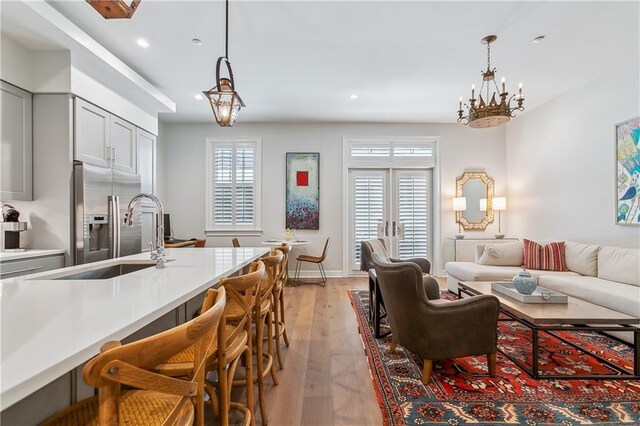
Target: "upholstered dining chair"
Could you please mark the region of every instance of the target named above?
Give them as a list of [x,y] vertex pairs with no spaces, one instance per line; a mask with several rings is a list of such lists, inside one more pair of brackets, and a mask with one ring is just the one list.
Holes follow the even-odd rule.
[[[422,383],[429,384],[434,361],[469,356],[486,355],[488,359],[488,371],[491,376],[495,376],[497,345],[497,323],[500,304],[498,299],[491,295],[481,295],[454,301],[431,300],[427,297],[421,268],[413,262],[389,262],[375,251],[372,255],[372,260],[384,300],[389,322],[393,332],[390,352],[394,352],[398,344],[422,357],[424,364],[422,372]],[[426,280],[435,280],[429,276]]]
[[[201,315],[186,323],[153,336],[124,345],[116,341],[107,342],[102,346],[100,354],[88,362],[83,370],[83,380],[98,389],[97,395],[80,401],[46,421],[43,425],[138,425],[161,424],[181,425],[192,424],[200,426],[204,424],[204,395],[206,354],[217,338],[217,329],[226,301],[226,291],[222,288],[217,290],[208,290],[207,298],[210,302]],[[190,347],[194,348],[191,375],[183,378],[171,378],[153,371],[153,366]],[[122,384],[134,389],[128,390],[121,389]]]

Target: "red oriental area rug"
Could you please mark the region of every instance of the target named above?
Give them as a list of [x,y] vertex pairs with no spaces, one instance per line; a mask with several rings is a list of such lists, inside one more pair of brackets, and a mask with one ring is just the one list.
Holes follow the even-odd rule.
[[[395,354],[389,354],[390,337],[375,339],[368,321],[368,290],[350,290],[349,294],[355,313],[385,425],[493,425],[497,424],[550,425],[616,424],[640,425],[640,380],[535,380],[499,352],[496,378],[488,376],[485,356],[438,361],[434,366],[431,383],[427,386],[421,383],[422,359],[399,346]],[[565,374],[617,373],[595,359],[549,335],[540,333],[540,370]],[[563,333],[564,337],[601,355],[616,364],[631,370],[633,352],[629,346],[595,332]],[[530,364],[531,343],[530,331],[518,323],[499,322],[499,347]],[[454,295],[443,291],[442,299],[456,299]]]

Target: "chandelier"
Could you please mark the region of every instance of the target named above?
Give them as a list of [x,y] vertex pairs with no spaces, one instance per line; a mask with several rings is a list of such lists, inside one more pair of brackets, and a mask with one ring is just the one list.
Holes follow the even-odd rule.
[[[220,127],[232,127],[236,119],[241,108],[246,106],[235,89],[235,84],[231,65],[228,59],[228,33],[229,1],[226,0],[225,42],[225,55],[218,58],[216,66],[216,85],[208,91],[202,93],[209,99],[214,116],[216,121]],[[220,77],[220,71],[223,61],[226,66],[228,77]]]
[[123,0],[85,0],[106,19],[128,19],[132,17],[136,10],[141,0],[134,0],[129,4]]
[[[490,35],[482,38],[481,43],[487,45],[487,70],[481,72],[483,79],[479,92],[479,99],[475,98],[475,85],[472,85],[471,96],[469,100],[470,105],[464,104],[461,96],[459,99],[458,121],[473,128],[487,128],[497,126],[506,123],[515,117],[516,111],[524,111],[523,104],[524,100],[522,89],[522,83],[519,84],[518,93],[509,97],[509,93],[506,90],[504,76],[501,80],[501,90],[499,89],[495,79],[496,68],[491,69],[490,56],[490,44],[497,40],[497,35]],[[468,114],[464,116],[464,108],[468,109]],[[482,97],[486,92],[486,98]]]

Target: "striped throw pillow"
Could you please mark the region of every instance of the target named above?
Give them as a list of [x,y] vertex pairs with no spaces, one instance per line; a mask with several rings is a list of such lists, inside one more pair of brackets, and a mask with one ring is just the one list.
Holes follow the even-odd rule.
[[523,247],[524,249],[524,268],[531,269],[555,271],[567,271],[565,256],[565,242],[552,242],[546,245],[542,245],[528,239],[524,239]]

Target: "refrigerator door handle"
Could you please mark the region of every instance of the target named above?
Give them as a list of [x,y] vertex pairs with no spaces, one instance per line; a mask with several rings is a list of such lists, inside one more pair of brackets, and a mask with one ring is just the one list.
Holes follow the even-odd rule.
[[115,217],[114,232],[116,237],[115,252],[115,257],[120,257],[121,239],[121,224],[120,209],[119,196],[114,196],[114,219]]
[[110,239],[110,258],[116,258],[120,256],[120,223],[119,200],[119,196],[109,196],[109,217],[111,218]]

